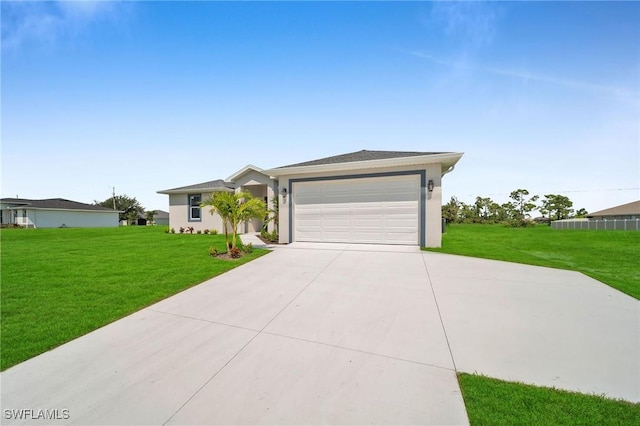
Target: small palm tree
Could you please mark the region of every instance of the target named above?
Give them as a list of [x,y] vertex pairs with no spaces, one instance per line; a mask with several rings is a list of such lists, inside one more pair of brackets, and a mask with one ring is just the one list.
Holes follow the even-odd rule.
[[[253,197],[247,192],[242,192],[234,193],[223,191],[212,193],[210,197],[201,202],[201,207],[207,206],[211,207],[211,214],[217,213],[222,219],[225,236],[225,240],[227,251],[236,248],[237,233],[239,224],[253,218],[263,218],[266,214],[266,204],[261,200]],[[232,232],[231,242],[229,236],[228,228],[230,224]]]
[[231,207],[234,203],[233,193],[224,191],[217,192],[214,192],[207,198],[200,203],[200,207],[211,207],[210,214],[218,214],[222,220],[225,239],[225,245],[228,252],[230,248],[228,233],[228,224],[231,223],[230,216],[231,218]]

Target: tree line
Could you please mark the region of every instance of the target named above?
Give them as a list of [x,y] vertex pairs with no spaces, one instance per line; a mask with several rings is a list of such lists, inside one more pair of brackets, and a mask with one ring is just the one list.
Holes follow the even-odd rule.
[[135,197],[130,197],[125,194],[123,195],[116,195],[103,201],[94,200],[94,205],[115,209],[120,211],[119,216],[120,221],[126,220],[129,225],[136,224],[139,217],[145,217],[147,222],[153,222],[154,218],[157,213],[156,210],[147,211]]
[[546,194],[542,199],[537,195],[531,195],[527,189],[518,189],[511,192],[507,202],[500,204],[487,197],[478,196],[473,204],[467,204],[458,200],[454,195],[451,200],[442,206],[442,215],[448,223],[507,223],[513,226],[526,226],[531,223],[531,212],[538,210],[542,215],[541,221],[547,222],[575,217],[584,217],[588,213],[583,207],[574,212],[572,201],[567,196],[556,194]]

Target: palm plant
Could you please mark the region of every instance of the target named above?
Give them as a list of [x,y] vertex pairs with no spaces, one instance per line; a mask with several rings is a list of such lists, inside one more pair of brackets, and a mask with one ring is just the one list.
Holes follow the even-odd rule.
[[[208,198],[201,202],[201,207],[207,206],[211,207],[211,214],[217,213],[222,219],[227,251],[236,248],[236,244],[238,227],[241,223],[253,218],[264,218],[266,211],[266,206],[264,202],[257,198],[253,198],[249,193],[244,191],[236,193],[222,191],[213,193]],[[229,226],[231,227],[232,235],[231,241],[229,241]]]
[[221,191],[217,192],[214,192],[207,198],[200,203],[200,207],[211,207],[210,214],[218,214],[222,220],[225,239],[225,246],[227,251],[230,249],[228,233],[228,224],[230,223],[231,209],[230,207],[234,204],[233,194],[225,191]]

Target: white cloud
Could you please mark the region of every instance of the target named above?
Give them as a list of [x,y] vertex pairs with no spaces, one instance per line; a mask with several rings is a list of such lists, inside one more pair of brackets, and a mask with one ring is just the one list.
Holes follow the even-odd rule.
[[474,65],[465,60],[448,60],[437,57],[428,53],[417,51],[403,51],[403,53],[416,57],[428,60],[436,64],[454,69],[464,69],[476,71],[527,81],[532,81],[552,84],[579,91],[619,98],[629,100],[636,103],[640,100],[640,93],[630,89],[575,80],[559,78],[554,76],[523,70],[494,67],[480,66]]
[[34,2],[24,0],[22,1],[2,2],[2,51],[18,49],[30,43],[51,48],[62,37],[69,34],[74,34],[101,19],[114,17],[120,11],[122,3],[103,1],[62,1]]
[[496,35],[496,22],[499,17],[499,12],[495,5],[484,2],[476,1],[451,2],[447,1],[439,1],[433,3],[429,20],[437,25],[441,26],[447,36],[459,38],[465,44],[476,46],[483,46],[491,43]]

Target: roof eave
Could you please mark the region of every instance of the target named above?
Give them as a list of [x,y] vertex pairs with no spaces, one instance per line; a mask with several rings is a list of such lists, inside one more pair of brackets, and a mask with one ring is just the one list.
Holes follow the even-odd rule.
[[225,188],[219,187],[214,187],[212,188],[194,188],[188,189],[190,188],[179,189],[181,188],[167,190],[157,191],[158,194],[163,194],[167,195],[176,194],[205,193],[209,193],[219,191],[235,192],[235,190],[230,188],[224,187]]
[[286,167],[264,170],[263,173],[275,177],[302,174],[341,171],[347,171],[357,169],[381,168],[430,164],[442,164],[442,172],[444,172],[457,163],[464,153],[462,152],[450,152],[452,153],[432,154],[418,156],[402,157],[361,161],[293,167]]
[[88,209],[76,209],[64,208],[46,207],[24,206],[17,206],[13,207],[8,207],[8,210],[36,210],[59,211],[83,212],[102,213],[124,213],[124,211],[105,209],[106,210]]

